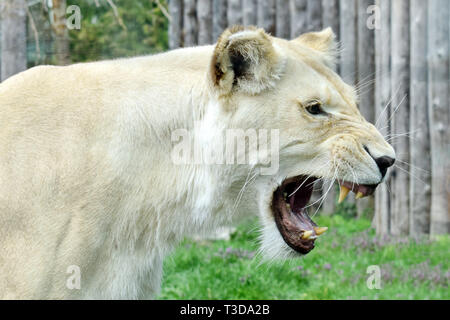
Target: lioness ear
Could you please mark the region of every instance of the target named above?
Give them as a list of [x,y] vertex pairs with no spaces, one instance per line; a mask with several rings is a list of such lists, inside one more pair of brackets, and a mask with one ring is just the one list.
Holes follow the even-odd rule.
[[306,33],[291,41],[293,41],[303,45],[318,52],[323,58],[325,63],[330,66],[334,66],[337,54],[337,44],[335,39],[336,37],[334,33],[330,27],[329,27],[319,32],[314,32]]
[[273,46],[271,38],[262,29],[258,29],[253,27],[247,28],[240,26],[234,26],[224,31],[219,38],[215,48],[211,62],[211,68],[210,72],[213,85],[217,88],[224,94],[230,94],[234,89],[251,94],[257,94],[266,89],[274,86],[276,80],[280,78],[282,70],[282,59]]

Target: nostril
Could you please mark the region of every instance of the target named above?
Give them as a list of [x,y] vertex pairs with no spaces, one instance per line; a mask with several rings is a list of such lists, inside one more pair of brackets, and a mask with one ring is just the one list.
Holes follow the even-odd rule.
[[373,158],[377,165],[383,177],[384,177],[386,173],[388,168],[392,166],[394,164],[395,160],[394,158],[388,156],[384,156],[377,158],[373,157],[369,150],[365,145],[364,147],[365,151]]
[[388,168],[394,164],[395,160],[396,159],[387,156],[383,156],[376,159],[374,159],[383,177],[384,177],[386,173]]
[[375,161],[380,169],[386,169],[393,165],[395,161],[396,160],[388,156],[383,156],[376,159],[375,160]]

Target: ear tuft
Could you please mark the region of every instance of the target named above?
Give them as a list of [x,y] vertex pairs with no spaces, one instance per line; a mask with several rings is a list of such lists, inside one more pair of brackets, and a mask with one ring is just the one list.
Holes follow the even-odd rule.
[[266,89],[274,85],[276,80],[281,76],[281,57],[276,51],[269,36],[263,30],[251,27],[234,26],[224,31],[219,38],[214,51],[211,63],[211,79],[214,85],[223,93],[228,94],[235,90],[239,90],[251,94],[257,94]]
[[324,59],[324,62],[329,65],[334,65],[336,60],[337,52],[337,46],[336,37],[334,33],[330,27],[329,27],[319,32],[314,32],[306,33],[291,41],[296,42],[320,53]]

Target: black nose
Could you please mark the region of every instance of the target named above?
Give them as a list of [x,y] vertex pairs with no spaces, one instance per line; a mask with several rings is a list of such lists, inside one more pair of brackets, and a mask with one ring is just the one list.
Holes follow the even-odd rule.
[[373,157],[373,156],[367,147],[368,146],[364,146],[365,151],[374,159],[381,173],[382,177],[384,177],[386,173],[388,168],[394,164],[395,160],[395,159],[388,156],[384,156],[377,158]]
[[374,159],[383,177],[384,177],[386,173],[388,168],[394,164],[395,161],[396,160],[388,156],[384,156]]

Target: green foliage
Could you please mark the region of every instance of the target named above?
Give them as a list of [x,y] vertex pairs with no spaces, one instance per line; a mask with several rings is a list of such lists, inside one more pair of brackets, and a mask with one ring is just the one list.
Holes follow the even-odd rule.
[[[72,62],[90,61],[120,57],[143,55],[164,51],[168,48],[168,37],[167,33],[168,21],[154,1],[146,0],[131,1],[127,0],[115,0],[114,3],[117,7],[118,17],[112,8],[105,0],[99,0],[100,7],[96,6],[93,0],[67,0],[67,6],[78,5],[81,10],[82,18],[80,30],[70,30],[70,49]],[[119,22],[121,18],[125,29]],[[167,1],[160,1],[165,6]]]
[[[450,299],[448,287],[450,274],[449,250],[450,236],[444,236],[432,241],[426,238],[377,237],[370,227],[370,221],[364,218],[352,219],[339,215],[315,217],[319,225],[331,227],[316,243],[316,248],[303,258],[293,259],[286,262],[263,262],[258,255],[254,256],[257,249],[257,221],[244,222],[233,235],[231,241],[207,241],[201,242],[185,241],[165,262],[165,275],[160,299]],[[366,284],[368,276],[367,267],[371,265],[379,265],[381,270],[381,289],[369,290]]]

